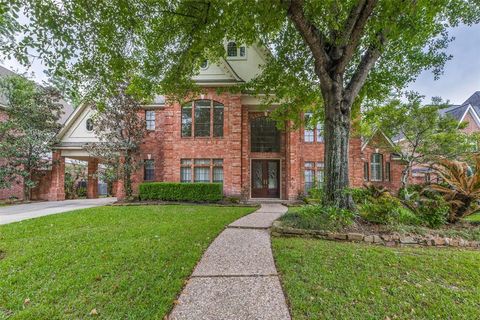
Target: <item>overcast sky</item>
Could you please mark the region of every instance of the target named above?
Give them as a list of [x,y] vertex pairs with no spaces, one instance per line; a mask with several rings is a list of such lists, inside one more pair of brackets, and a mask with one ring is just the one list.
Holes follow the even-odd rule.
[[[449,100],[451,104],[461,104],[472,94],[476,91],[480,91],[480,23],[471,27],[463,26],[451,30],[450,35],[456,38],[450,45],[447,52],[453,56],[452,60],[448,61],[444,69],[444,73],[439,80],[434,80],[433,74],[429,71],[423,72],[415,82],[409,86],[409,90],[415,90],[426,97],[426,101],[430,101],[431,97],[438,96],[445,100]],[[0,58],[0,64],[13,71],[26,72],[40,82],[46,80],[40,60],[34,61],[31,68],[26,69],[14,61],[6,61]]]

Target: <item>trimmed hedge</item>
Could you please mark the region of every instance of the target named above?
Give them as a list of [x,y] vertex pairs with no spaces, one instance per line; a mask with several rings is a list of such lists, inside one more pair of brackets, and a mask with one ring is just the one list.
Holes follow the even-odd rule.
[[139,189],[139,196],[141,200],[153,200],[176,201],[212,202],[220,201],[223,197],[223,188],[221,183],[185,183],[163,182],[149,182],[140,184]]

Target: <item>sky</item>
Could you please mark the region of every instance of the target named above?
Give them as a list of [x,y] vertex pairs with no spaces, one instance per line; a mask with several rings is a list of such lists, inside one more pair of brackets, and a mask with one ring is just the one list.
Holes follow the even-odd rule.
[[[472,94],[476,91],[480,91],[480,24],[472,26],[462,26],[455,28],[450,31],[450,35],[456,38],[450,44],[446,52],[454,57],[446,63],[443,74],[439,80],[434,80],[434,76],[431,71],[425,71],[418,77],[416,81],[409,86],[407,90],[414,90],[425,96],[426,103],[430,101],[432,97],[440,97],[446,100],[453,104],[461,104]],[[39,60],[33,61],[31,67],[27,69],[15,61],[7,61],[0,57],[0,65],[1,65],[13,71],[21,73],[25,72],[39,82],[46,81],[47,79],[43,72],[44,68]]]

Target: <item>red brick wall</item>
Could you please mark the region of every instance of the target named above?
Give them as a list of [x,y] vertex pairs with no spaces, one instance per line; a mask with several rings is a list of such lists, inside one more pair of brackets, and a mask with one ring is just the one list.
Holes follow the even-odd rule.
[[468,123],[466,128],[462,129],[463,132],[468,133],[474,133],[480,131],[480,127],[477,124],[470,111],[465,115],[463,122],[464,122]]
[[[316,142],[310,143],[303,142],[303,130],[286,131],[281,134],[281,148],[279,152],[269,153],[254,153],[250,151],[250,120],[258,116],[263,116],[265,112],[251,111],[249,106],[242,106],[240,94],[218,93],[212,88],[206,90],[203,99],[212,99],[224,104],[224,136],[219,138],[209,138],[181,137],[181,104],[175,103],[156,109],[156,119],[155,130],[148,132],[140,150],[140,159],[153,159],[155,166],[155,180],[180,182],[180,160],[184,158],[192,158],[223,159],[224,175],[224,194],[231,196],[241,196],[249,199],[251,181],[250,168],[252,159],[280,159],[280,193],[282,199],[295,199],[304,191],[304,161],[323,162],[324,144]],[[351,185],[358,187],[363,185],[363,165],[364,159],[368,159],[371,149],[361,150],[361,139],[352,137],[350,151],[350,177]],[[392,182],[384,182],[387,186],[393,189],[398,188],[400,179],[398,173],[402,166],[392,160]],[[134,193],[138,192],[138,184],[143,182],[143,167],[134,175]],[[384,159],[389,159],[389,153],[385,152]]]

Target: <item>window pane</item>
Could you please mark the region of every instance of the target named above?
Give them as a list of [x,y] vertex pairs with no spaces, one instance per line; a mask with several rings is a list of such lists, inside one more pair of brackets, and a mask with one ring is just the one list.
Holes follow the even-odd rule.
[[381,181],[383,178],[383,168],[382,164],[383,160],[382,154],[374,153],[376,154],[372,154],[371,159],[371,164],[370,177],[372,181]]
[[316,162],[316,167],[318,168],[322,168],[323,170],[324,166],[324,163],[322,162]]
[[213,182],[222,183],[223,183],[223,167],[214,167],[213,170]]
[[391,162],[386,162],[385,165],[385,180],[387,181],[391,181],[390,163]]
[[276,127],[276,122],[272,119],[265,117],[259,117],[252,120],[250,125],[251,127],[251,152],[280,152],[280,133]]
[[306,129],[304,131],[304,141],[307,142],[313,142],[314,140],[314,130],[310,130]]
[[316,173],[316,179],[317,185],[321,185],[324,181],[324,171],[322,170],[317,170]]
[[154,161],[149,159],[144,161],[144,180],[149,181],[151,181],[155,179],[154,170]]
[[195,159],[194,162],[195,165],[210,165],[211,160],[209,159]]
[[365,162],[364,165],[364,181],[369,181],[369,167],[367,162]]
[[195,137],[206,137],[210,136],[210,122],[211,100],[196,100],[195,103]]
[[192,162],[192,160],[190,159],[181,159],[181,165],[185,165],[190,166]]
[[304,166],[307,168],[313,168],[314,166],[314,162],[313,162],[307,161],[309,162],[305,162]]
[[182,136],[184,137],[188,137],[192,135],[192,107],[190,102],[189,104],[182,107],[182,115],[181,113],[182,119]]
[[304,171],[305,183],[305,192],[307,192],[312,188],[314,187],[314,170],[310,170],[308,169]]
[[324,141],[323,136],[323,124],[319,123],[318,123],[316,127],[316,136],[317,142],[322,142]]
[[245,46],[242,46],[238,49],[240,50],[240,54],[238,54],[242,57],[245,57],[246,51],[246,50]]
[[181,167],[180,174],[181,177],[180,178],[181,182],[191,182],[192,179],[191,174],[191,168],[189,167]]
[[221,103],[214,102],[213,126],[213,136],[217,137],[221,137],[223,136],[224,118],[224,107]]
[[223,159],[214,159],[213,162],[214,166],[223,166]]
[[237,46],[235,42],[229,42],[227,45],[227,56],[230,57],[236,57],[237,55]]
[[194,182],[202,182],[209,183],[210,181],[210,168],[208,167],[195,167],[194,170]]
[[146,129],[149,130],[154,130],[155,128],[155,111],[149,110],[148,109],[145,113],[146,123]]

